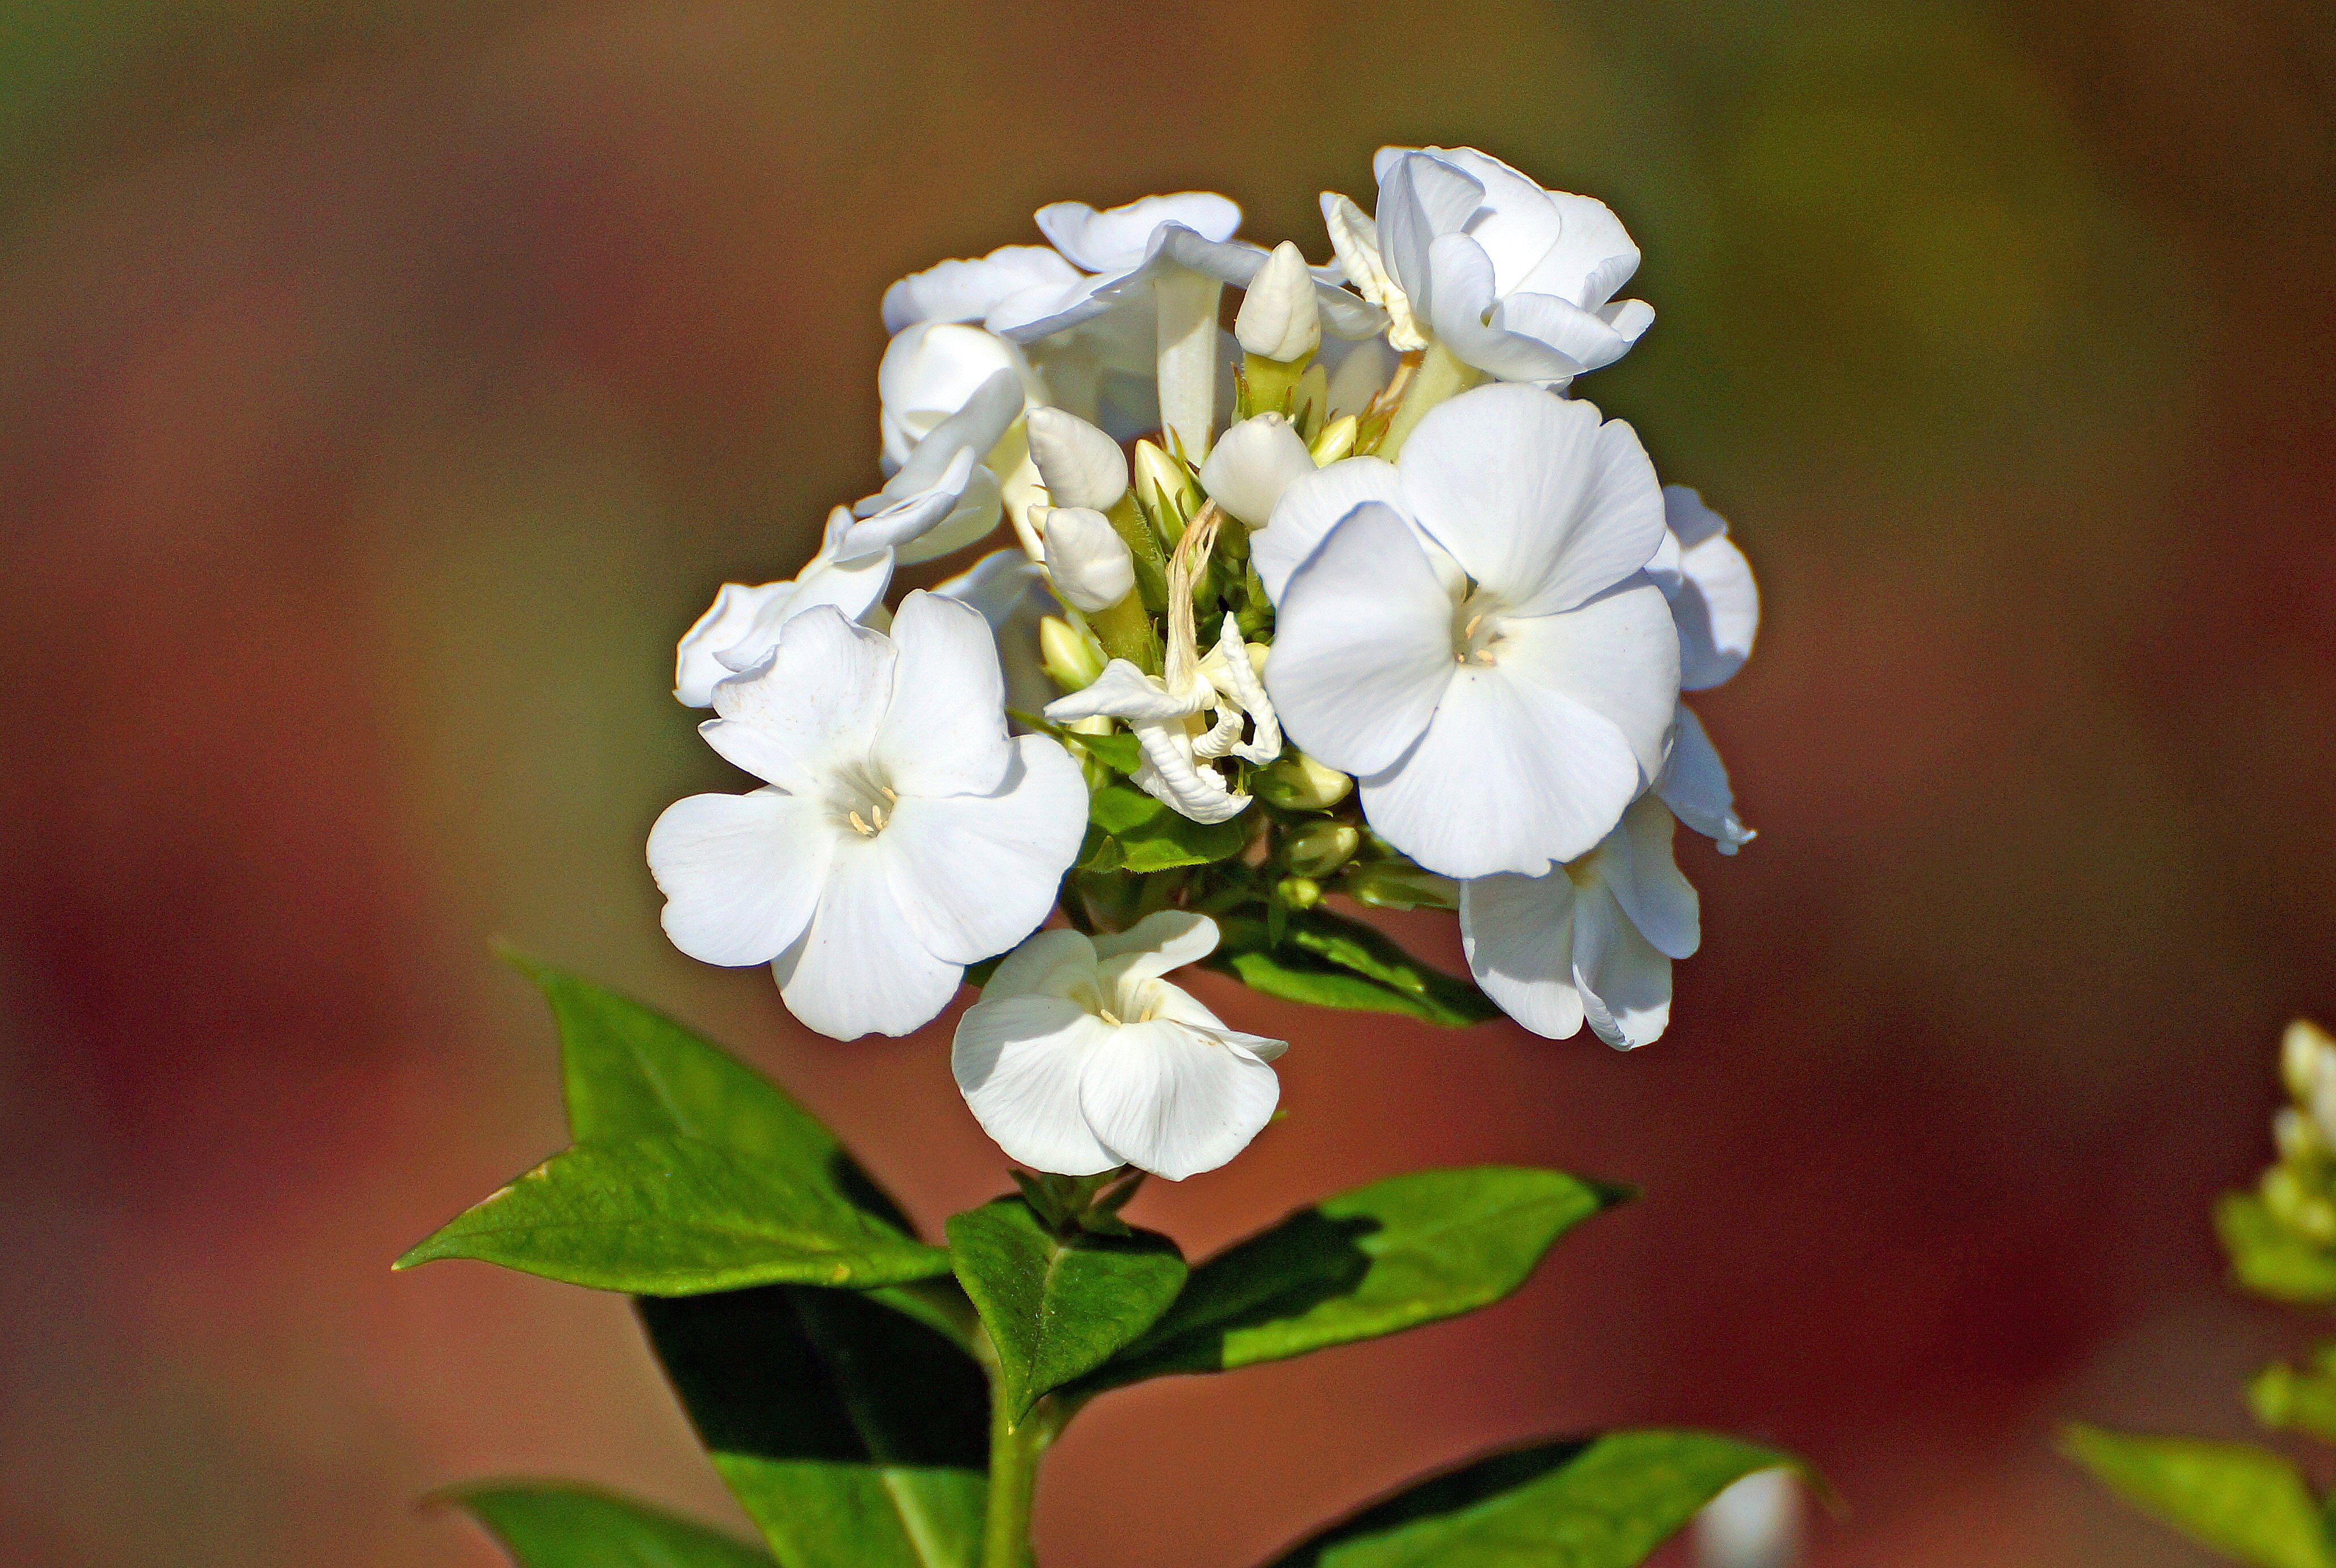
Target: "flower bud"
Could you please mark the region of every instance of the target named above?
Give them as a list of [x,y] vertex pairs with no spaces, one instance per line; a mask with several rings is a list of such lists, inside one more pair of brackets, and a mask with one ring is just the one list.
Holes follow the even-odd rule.
[[2336,1039],[2312,1022],[2299,1018],[2290,1024],[2282,1041],[2282,1073],[2288,1093],[2300,1104],[2309,1105],[2318,1081],[2336,1068],[2336,1061],[2323,1066],[2323,1058],[2336,1058]]
[[2281,1159],[2287,1164],[2305,1164],[2326,1157],[2330,1151],[2321,1138],[2312,1119],[2292,1106],[2283,1106],[2275,1113],[2273,1120],[2273,1141]]
[[1401,861],[1358,866],[1345,878],[1344,888],[1348,894],[1368,907],[1397,910],[1425,908],[1455,911],[1458,906],[1458,885],[1455,881]]
[[1359,423],[1353,414],[1346,414],[1335,419],[1324,427],[1310,448],[1310,454],[1317,466],[1325,466],[1351,455],[1358,437]]
[[1138,441],[1134,450],[1133,483],[1139,508],[1173,548],[1202,504],[1203,497],[1189,469],[1151,441]]
[[1134,586],[1134,560],[1128,547],[1101,511],[1083,507],[1056,507],[1046,512],[1043,527],[1046,568],[1056,594],[1074,608],[1091,613],[1104,610],[1125,599]]
[[1129,467],[1123,451],[1107,433],[1077,416],[1054,407],[1037,407],[1026,415],[1030,453],[1055,506],[1107,511],[1129,488]]
[[1065,694],[1084,690],[1099,677],[1108,661],[1104,649],[1093,635],[1076,628],[1058,617],[1043,617],[1037,631],[1042,667]]
[[1299,361],[1317,350],[1321,337],[1313,278],[1298,246],[1286,240],[1277,246],[1251,280],[1236,319],[1235,335],[1243,351],[1267,360],[1286,363]]
[[1285,486],[1300,474],[1313,472],[1315,465],[1306,445],[1284,415],[1266,413],[1232,426],[1218,443],[1201,471],[1200,478],[1209,495],[1227,511],[1253,529],[1266,526]]
[[1296,811],[1326,810],[1344,799],[1353,787],[1353,781],[1348,774],[1322,765],[1301,752],[1291,751],[1252,776],[1251,786],[1254,793],[1277,808]]
[[1310,909],[1320,902],[1323,893],[1319,882],[1308,877],[1291,876],[1281,880],[1275,887],[1275,898],[1285,906],[1299,910]]
[[1350,824],[1326,821],[1310,823],[1286,842],[1283,857],[1292,872],[1302,877],[1318,878],[1329,874],[1349,860],[1362,842],[1360,832]]

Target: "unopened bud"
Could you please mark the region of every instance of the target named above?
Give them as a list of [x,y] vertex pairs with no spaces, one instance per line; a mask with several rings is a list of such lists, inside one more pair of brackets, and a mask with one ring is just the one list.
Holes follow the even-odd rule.
[[1251,790],[1275,808],[1296,811],[1327,810],[1344,799],[1354,786],[1350,776],[1319,763],[1300,752],[1291,751],[1252,776]]
[[1286,363],[1296,362],[1315,352],[1320,342],[1319,317],[1313,278],[1297,245],[1285,241],[1277,246],[1251,280],[1236,319],[1235,335],[1243,351],[1267,360]]
[[2304,1164],[2325,1157],[2329,1152],[2311,1118],[2292,1106],[2282,1106],[2275,1113],[2273,1122],[2274,1144],[2282,1162],[2292,1164]]
[[1055,506],[1107,511],[1125,493],[1129,483],[1129,467],[1124,452],[1106,433],[1077,416],[1053,407],[1031,408],[1026,419],[1031,455]]
[[1307,446],[1284,415],[1265,413],[1231,427],[1216,445],[1201,472],[1201,483],[1223,510],[1252,528],[1265,527],[1286,485],[1300,474],[1313,472],[1315,464]]
[[1318,878],[1329,874],[1350,859],[1362,842],[1359,831],[1348,823],[1317,821],[1289,839],[1283,855],[1291,872],[1302,877]]
[[1173,548],[1205,500],[1189,468],[1151,441],[1138,441],[1134,448],[1133,483],[1138,505],[1148,520]]
[[1310,454],[1317,466],[1324,466],[1351,455],[1358,437],[1358,421],[1353,414],[1345,414],[1332,421],[1323,428],[1310,447]]
[[1101,644],[1090,634],[1074,628],[1061,618],[1050,616],[1041,618],[1038,636],[1042,667],[1065,694],[1084,690],[1099,677],[1108,661]]
[[2309,1104],[2315,1086],[2323,1075],[2331,1075],[2331,1067],[2321,1066],[2323,1059],[2336,1059],[2336,1039],[2311,1020],[2298,1018],[2290,1024],[2282,1041],[2282,1073],[2288,1093],[2300,1104]]
[[1349,872],[1344,882],[1345,891],[1358,901],[1369,907],[1395,910],[1428,908],[1450,911],[1458,908],[1458,885],[1455,881],[1400,861],[1363,865]]
[[1299,910],[1310,909],[1320,902],[1324,893],[1319,883],[1310,878],[1302,876],[1291,876],[1281,880],[1276,886],[1275,896],[1280,902],[1290,908]]
[[1088,508],[1059,507],[1047,511],[1043,526],[1046,566],[1056,594],[1074,608],[1091,613],[1101,611],[1126,598],[1134,587],[1134,561],[1129,549],[1102,512]]

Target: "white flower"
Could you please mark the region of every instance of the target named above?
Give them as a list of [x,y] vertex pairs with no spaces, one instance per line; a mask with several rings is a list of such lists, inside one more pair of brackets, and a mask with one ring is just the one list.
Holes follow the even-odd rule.
[[979,323],[1007,299],[1031,288],[1062,287],[1078,280],[1078,268],[1048,246],[1005,246],[979,258],[947,260],[893,283],[883,297],[882,312],[886,331],[896,334],[920,322]]
[[996,526],[1001,511],[1001,476],[990,464],[1012,471],[1027,463],[1019,440],[1007,443],[1025,408],[1025,387],[1014,371],[1001,368],[984,379],[959,407],[924,434],[881,491],[854,504],[855,523],[839,547],[852,553],[891,548],[903,565],[933,559],[974,542]]
[[782,627],[794,615],[819,605],[833,605],[849,619],[859,620],[880,604],[894,569],[894,554],[886,548],[843,558],[842,546],[855,521],[848,509],[838,507],[830,513],[822,547],[794,579],[761,585],[723,584],[712,606],[680,640],[677,650],[675,696],[686,706],[708,706],[716,683],[757,666],[776,644]]
[[1134,561],[1130,549],[1101,511],[1084,507],[1057,507],[1046,511],[1044,525],[1045,565],[1057,597],[1078,609],[1091,613],[1104,610],[1125,599],[1134,587]]
[[1570,1037],[1586,1019],[1600,1038],[1621,1049],[1656,1040],[1667,1026],[1671,997],[1671,960],[1690,956],[1699,944],[1698,902],[1694,890],[1678,872],[1672,855],[1673,818],[1662,803],[1650,794],[1631,805],[1616,829],[1591,852],[1539,877],[1503,875],[1464,881],[1459,900],[1462,934],[1472,973],[1489,997],[1523,1027],[1550,1038]]
[[1358,775],[1364,813],[1381,834],[1428,870],[1460,878],[1509,872],[1535,876],[1592,848],[1662,770],[1678,695],[1679,642],[1660,589],[1640,570],[1664,537],[1663,504],[1652,469],[1632,429],[1586,404],[1528,387],[1494,385],[1457,395],[1425,415],[1396,465],[1371,458],[1345,460],[1292,482],[1252,549],[1252,560],[1280,612],[1265,681],[1292,740],[1326,765]]
[[1320,315],[1315,278],[1296,245],[1285,240],[1274,248],[1264,266],[1252,277],[1236,318],[1235,337],[1245,353],[1270,361],[1291,364],[1315,352],[1320,342]]
[[1017,547],[991,551],[966,571],[936,585],[933,593],[967,604],[981,614],[995,638],[1003,671],[1006,707],[1025,714],[1037,714],[1058,690],[1044,667],[1040,647],[1040,626],[1045,618],[1061,613],[1059,604],[1046,588],[1044,570]]
[[1162,975],[1207,956],[1218,945],[1218,929],[1207,916],[1161,911],[1122,934],[1093,937],[1067,930],[1042,930],[1008,956],[959,1024],[952,1053],[952,1070],[974,1115],[1010,1157],[1039,1171],[1086,1176],[1128,1164],[1174,1181],[1222,1166],[1245,1147],[1272,1117],[1280,1087],[1270,1063],[1287,1049],[1286,1042],[1237,1031]]
[[648,865],[667,900],[662,924],[679,950],[706,962],[735,966],[771,962],[789,1008],[809,1027],[838,1038],[910,1032],[936,1016],[957,990],[964,965],[1008,948],[1044,920],[1085,833],[1087,794],[1079,765],[1051,738],[1006,735],[998,661],[984,618],[969,607],[927,593],[909,595],[888,638],[822,606],[789,619],[765,665],[715,688],[715,718],[701,729],[715,750],[772,785],[744,795],[703,794],[678,801],[663,813],[648,837]]
[[1423,346],[1431,335],[1465,363],[1503,380],[1558,384],[1620,359],[1652,323],[1653,311],[1642,303],[1611,298],[1637,269],[1640,252],[1611,211],[1594,199],[1545,190],[1516,170],[1475,150],[1385,148],[1374,159],[1380,192],[1375,223],[1334,193],[1323,196],[1324,216],[1349,279],[1390,313],[1392,342],[1400,349]]
[[[1670,603],[1680,642],[1682,690],[1708,689],[1731,678],[1749,656],[1757,629],[1759,599],[1749,564],[1726,534],[1727,523],[1689,487],[1672,485],[1664,488],[1668,535],[1647,570]],[[1724,766],[1698,718],[1682,704],[1673,749],[1657,788],[1681,821],[1713,840],[1722,854],[1732,854],[1756,835],[1735,813],[1733,793]]]
[[1076,415],[1055,407],[1031,408],[1026,421],[1031,454],[1054,505],[1106,511],[1126,493],[1131,474],[1124,452],[1106,433]]
[[882,459],[887,473],[897,472],[935,427],[961,410],[999,372],[1010,372],[1023,390],[1026,403],[1039,401],[1044,392],[1024,353],[1016,346],[978,326],[936,322],[911,326],[892,337],[880,363],[878,380]]
[[1278,413],[1260,414],[1231,427],[1212,450],[1198,476],[1204,490],[1226,511],[1253,529],[1264,527],[1289,482],[1316,470],[1307,444],[1285,416]]
[[1199,654],[1191,592],[1199,564],[1206,560],[1221,522],[1222,510],[1209,505],[1194,521],[1172,558],[1168,572],[1169,627],[1162,677],[1149,676],[1125,659],[1113,659],[1093,683],[1047,705],[1044,716],[1060,725],[1102,716],[1125,722],[1137,739],[1142,757],[1132,782],[1190,820],[1209,823],[1230,820],[1247,807],[1251,796],[1233,790],[1213,763],[1230,755],[1260,765],[1278,757],[1283,745],[1279,719],[1233,616],[1223,617],[1217,646],[1204,657]]

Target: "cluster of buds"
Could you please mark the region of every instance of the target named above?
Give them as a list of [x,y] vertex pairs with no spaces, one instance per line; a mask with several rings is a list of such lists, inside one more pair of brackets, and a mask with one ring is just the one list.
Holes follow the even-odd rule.
[[[1059,202],[1036,214],[1046,241],[941,264],[891,286],[879,385],[884,486],[831,517],[821,550],[794,579],[727,587],[681,643],[676,696],[715,711],[705,738],[769,787],[677,802],[652,832],[648,853],[676,945],[716,964],[771,964],[796,1016],[838,1037],[913,1030],[943,1010],[973,965],[987,979],[958,1029],[954,1069],[975,1115],[1011,1155],[1041,1171],[1081,1177],[1130,1164],[1176,1177],[1229,1160],[1273,1115],[1280,1042],[1233,1029],[1164,976],[1202,959],[1265,989],[1336,1006],[1428,1007],[1447,993],[1329,903],[1456,911],[1478,997],[1552,1038],[1589,1027],[1619,1048],[1657,1038],[1670,1013],[1670,965],[1699,944],[1698,901],[1672,858],[1678,821],[1732,852],[1747,840],[1724,766],[1682,695],[1728,680],[1751,651],[1758,605],[1749,566],[1695,491],[1661,485],[1635,432],[1572,394],[1575,379],[1624,355],[1654,319],[1648,306],[1616,298],[1640,255],[1614,214],[1472,150],[1385,149],[1376,212],[1326,193],[1329,262],[1239,239],[1240,209],[1209,192],[1153,197],[1108,210]],[[937,589],[887,605],[894,568],[968,549],[1003,527],[1014,541]]]
[[2289,1026],[2282,1044],[2282,1076],[2292,1103],[2275,1112],[2273,1126],[2278,1159],[2261,1177],[2260,1194],[2268,1212],[2294,1235],[2321,1248],[2336,1248],[2336,1039],[2316,1024],[2300,1018]]

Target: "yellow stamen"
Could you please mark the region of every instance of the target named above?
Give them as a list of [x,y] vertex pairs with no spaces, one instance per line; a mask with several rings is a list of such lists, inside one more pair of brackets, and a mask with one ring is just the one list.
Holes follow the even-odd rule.
[[873,836],[875,830],[863,821],[858,813],[854,811],[848,813],[848,822],[854,830],[862,836]]

